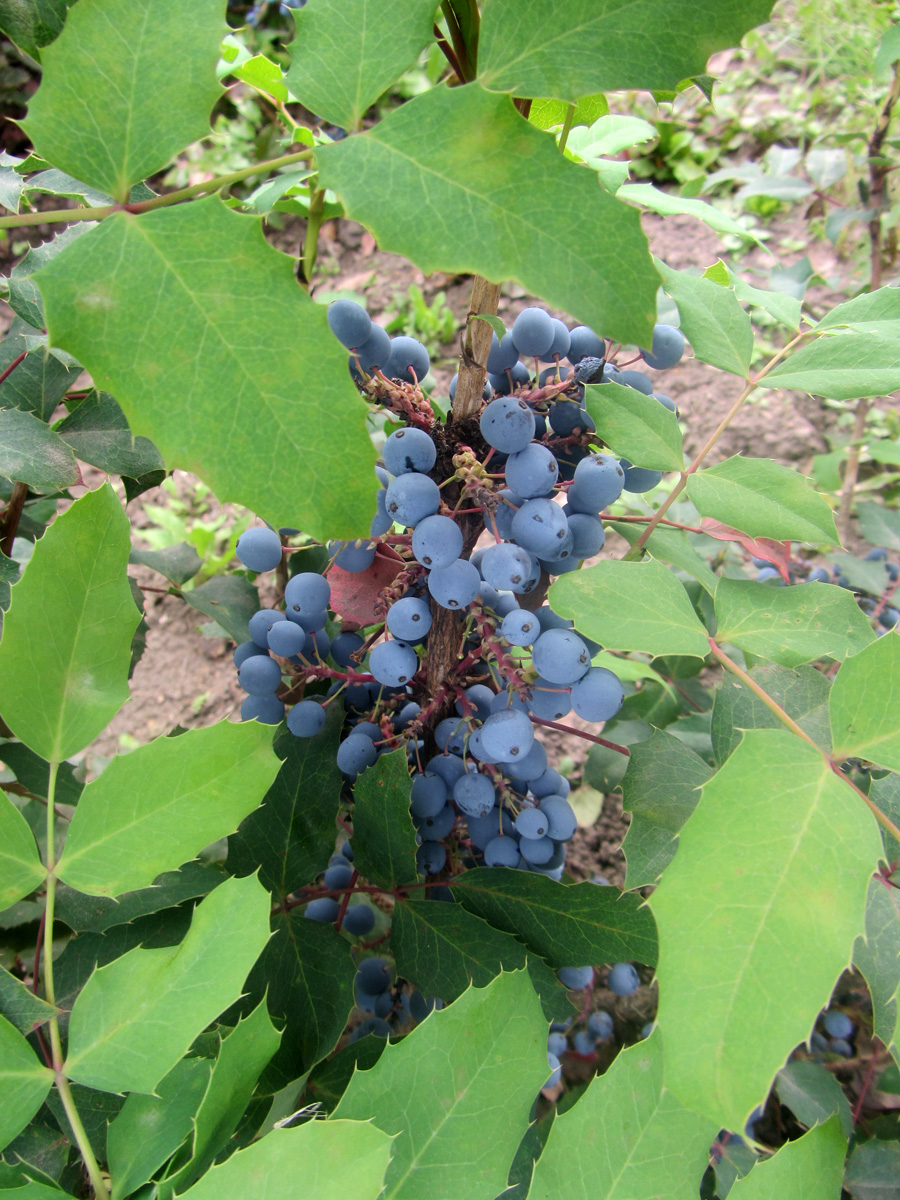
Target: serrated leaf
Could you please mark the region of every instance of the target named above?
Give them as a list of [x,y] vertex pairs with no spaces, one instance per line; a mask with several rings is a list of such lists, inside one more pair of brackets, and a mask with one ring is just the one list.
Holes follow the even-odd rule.
[[109,484],[83,496],[57,518],[37,544],[20,581],[14,587],[0,645],[0,673],[4,677],[3,716],[12,732],[45,760],[59,762],[75,754],[95,738],[128,698],[128,671],[131,655],[131,642],[139,617],[125,573],[130,540],[128,520]]
[[0,409],[13,408],[32,414],[42,421],[48,421],[62,398],[80,373],[80,366],[67,366],[45,348],[28,350],[26,337],[22,330],[28,328],[16,320],[7,336],[0,344],[0,371],[5,371],[22,352],[26,350],[26,357],[12,371],[0,385]]
[[46,870],[42,864],[33,832],[25,818],[5,794],[0,791],[0,910],[7,908],[34,891],[46,879]]
[[312,881],[326,868],[335,845],[342,780],[335,758],[343,716],[341,711],[332,706],[327,709],[326,727],[316,737],[300,739],[288,732],[278,735],[274,751],[282,760],[279,772],[263,799],[261,807],[247,817],[229,840],[227,866],[232,873],[246,874],[258,869],[261,882],[281,898]]
[[173,1191],[182,1192],[210,1167],[220,1150],[224,1148],[248,1105],[260,1073],[278,1048],[280,1036],[270,1021],[265,1002],[261,1002],[248,1017],[240,1021],[222,1042],[213,1067],[211,1079],[197,1111],[190,1159],[175,1173],[167,1177],[166,1183]]
[[501,868],[475,868],[455,877],[450,883],[456,901],[494,927],[516,936],[529,948],[555,968],[631,960],[652,965],[657,955],[656,935],[652,919],[640,897],[586,882],[568,886],[544,876]]
[[412,783],[409,774],[405,749],[401,748],[381,757],[359,777],[354,789],[353,834],[354,864],[362,876],[372,882],[391,889],[416,882],[416,838],[409,807]]
[[845,1137],[849,1137],[854,1126],[849,1103],[840,1085],[832,1074],[819,1063],[801,1060],[788,1063],[778,1074],[776,1080],[776,1087],[780,1101],[788,1107],[800,1123],[811,1128],[836,1113]]
[[648,183],[632,184],[626,183],[617,192],[617,197],[663,215],[683,214],[695,217],[717,232],[737,236],[747,241],[757,241],[756,235],[749,229],[709,202],[694,198],[687,198],[659,189]]
[[663,1085],[663,1045],[660,1031],[655,1029],[649,1038],[622,1051],[605,1074],[594,1078],[575,1107],[555,1118],[544,1151],[536,1162],[529,1197],[533,1200],[558,1200],[562,1195],[577,1200],[631,1200],[635,1197],[664,1197],[668,1200],[695,1200],[708,1158],[708,1149],[719,1128],[715,1122],[687,1110]]
[[681,470],[684,462],[681,433],[676,415],[652,396],[646,396],[635,389],[614,383],[585,387],[585,404],[596,425],[598,436],[619,455],[654,470]]
[[39,63],[41,59],[40,48],[45,46],[57,37],[65,22],[68,5],[75,0],[28,0],[28,3],[6,3],[0,7],[0,29],[17,45]]
[[[691,545],[684,531],[660,524],[645,542],[647,552],[654,558],[673,565],[698,581],[710,596],[714,595],[720,578],[710,570],[706,562]],[[644,525],[612,520],[609,525],[633,546],[644,530]]]
[[737,298],[764,310],[782,324],[795,331],[799,330],[802,304],[796,296],[777,291],[756,288],[748,284],[733,272],[727,271],[728,278]]
[[[418,1200],[427,1195],[466,1196],[468,1200],[491,1200],[504,1189],[512,1151],[528,1128],[530,1107],[549,1072],[546,1059],[546,1023],[526,971],[502,973],[483,989],[470,988],[449,1008],[434,1013],[401,1042],[387,1046],[372,1070],[355,1073],[333,1116],[366,1121],[395,1136],[392,1158],[385,1177],[384,1200]],[[421,1078],[430,1081],[426,1090],[416,1086]],[[462,1044],[467,1048],[464,1057],[457,1052]]]
[[58,1012],[57,1008],[33,993],[21,980],[17,979],[5,969],[0,968],[0,1014],[24,1034],[30,1033],[44,1024]]
[[94,390],[62,421],[54,427],[56,433],[72,450],[81,461],[87,462],[105,472],[134,478],[165,467],[161,455],[151,441],[143,437],[133,438],[126,417],[112,396],[107,393]]
[[183,593],[183,598],[190,606],[217,623],[238,645],[250,639],[248,624],[250,618],[260,607],[260,599],[256,588],[242,575],[218,575],[206,582]]
[[[45,325],[42,299],[32,277],[34,273],[91,226],[86,222],[77,222],[65,228],[47,241],[31,247],[20,261],[13,267],[8,280],[10,308],[27,324],[22,332],[31,333],[35,330],[43,331]],[[45,172],[40,175],[31,177],[25,187],[31,190],[42,176],[60,174],[57,172]],[[101,197],[98,203],[109,203],[109,197]]]
[[[411,100],[368,131],[317,150],[321,184],[339,194],[349,215],[371,229],[381,248],[403,254],[424,271],[474,272],[491,279],[514,279],[552,305],[565,309],[605,335],[627,342],[647,343],[651,338],[658,278],[651,262],[637,212],[603,191],[593,174],[561,157],[553,142],[519,115],[508,96],[492,95],[475,83],[457,88],[438,87]],[[391,179],[391,190],[372,189],[371,178]]]
[[879,597],[890,582],[883,561],[871,561],[846,554],[832,553],[827,556],[827,560],[840,570],[853,589],[867,592]]
[[146,566],[158,572],[178,587],[196,575],[203,565],[203,561],[192,544],[182,542],[156,551],[149,551],[132,548],[129,557],[129,563]]
[[763,537],[779,541],[789,540],[837,545],[839,541],[830,507],[825,499],[811,487],[807,479],[798,472],[770,460],[743,457],[736,455],[713,466],[689,475],[687,486],[688,496],[702,515],[717,519],[754,538]]
[[[533,99],[528,116],[529,121],[539,129],[547,130],[564,124],[570,107],[568,102],[550,99]],[[575,103],[571,124],[574,128],[580,125],[590,125],[600,117],[609,112],[609,105],[603,92],[590,96],[583,96]]]
[[[243,503],[276,526],[290,524],[322,538],[366,534],[374,504],[373,449],[365,431],[366,408],[348,376],[345,352],[328,331],[326,311],[297,286],[291,259],[265,243],[258,220],[229,210],[218,198],[213,198],[135,216],[116,214],[77,240],[34,276],[44,297],[51,342],[71,350],[92,374],[96,386],[113,392],[134,433],[151,438],[169,466],[190,468],[212,487],[220,501]],[[227,397],[228,423],[221,426],[223,397]],[[147,294],[161,297],[148,313]],[[341,426],[340,440],[330,436],[336,421]],[[215,439],[206,434],[211,427],[221,427]]]
[[532,982],[542,1001],[547,1020],[554,1019],[560,1008],[559,1000],[563,999],[563,1009],[571,1013],[564,991],[553,973],[537,957],[528,957],[524,945],[511,935],[495,928],[457,904],[412,899],[398,902],[392,916],[390,948],[400,975],[418,987],[425,995],[440,997],[446,1004],[455,1000],[470,986],[484,987],[503,970],[509,971],[537,963],[545,969],[532,975]]
[[358,129],[367,110],[396,79],[417,62],[421,50],[433,40],[434,0],[415,0],[398,8],[385,6],[376,0],[318,0],[312,8],[294,12],[298,35],[291,45],[292,61],[285,80],[291,91],[308,109],[334,124],[349,130]]
[[117,899],[88,895],[63,885],[57,887],[55,917],[76,932],[103,932],[116,926],[208,894],[227,879],[220,867],[196,862],[187,862],[177,871],[162,873],[149,887],[123,893]]
[[151,1178],[191,1133],[194,1119],[210,1080],[212,1063],[206,1058],[182,1058],[159,1083],[154,1095],[131,1094],[109,1127],[107,1147],[112,1200],[121,1200]]
[[664,289],[678,307],[681,329],[689,341],[696,357],[702,361],[745,379],[749,378],[749,368],[753,350],[753,334],[750,319],[739,303],[733,291],[704,278],[685,271],[677,271],[655,260],[663,280]]
[[863,331],[887,333],[895,332],[900,324],[900,296],[896,287],[886,286],[875,291],[862,294],[831,309],[815,326],[816,332],[838,328],[851,328]]
[[176,949],[134,949],[93,972],[78,996],[70,1017],[67,1071],[75,1081],[107,1091],[130,1091],[150,1093],[187,1050],[196,1036],[239,996],[247,975],[269,938],[269,896],[254,877],[227,880],[196,907],[188,933]]
[[675,90],[683,79],[704,74],[709,56],[717,50],[737,45],[749,29],[769,18],[771,0],[748,0],[724,6],[714,0],[702,0],[672,19],[672,10],[659,0],[643,0],[623,6],[612,0],[579,0],[561,9],[551,0],[488,0],[484,8],[478,54],[479,79],[489,88],[530,97],[551,96],[567,100],[594,93],[620,89]]
[[[0,760],[14,772],[17,782],[34,796],[46,799],[49,789],[50,765],[24,745],[20,743],[7,742],[0,747]],[[76,805],[84,785],[76,776],[71,764],[64,762],[59,765],[56,776],[55,799],[56,804]]]
[[[877,807],[891,819],[896,825],[900,826],[900,774],[890,774],[881,778],[872,777],[869,788],[869,797]],[[900,861],[900,844],[882,824],[881,832],[884,845],[886,862]]]
[[[684,1103],[730,1129],[742,1129],[751,1109],[764,1098],[773,1077],[793,1048],[807,1037],[839,974],[848,962],[854,938],[863,927],[868,881],[881,849],[874,818],[835,775],[826,758],[785,730],[751,730],[717,774],[704,786],[700,802],[681,832],[678,852],[649,902],[659,925],[660,944],[658,1021],[666,1036],[666,1083]],[[750,1014],[766,1028],[765,1040],[745,1036]]]
[[[751,669],[750,676],[826,753],[831,750],[831,742],[827,709],[830,685],[826,675],[811,667],[788,670],[778,666],[762,664]],[[781,728],[781,721],[751,690],[729,674],[716,692],[712,710],[711,731],[713,753],[720,766],[738,746],[744,729]]]
[[708,639],[683,587],[673,573],[652,558],[639,563],[608,560],[558,579],[551,587],[548,599],[554,611],[575,621],[576,630],[601,643],[605,649],[646,652],[654,656],[672,654],[704,658],[709,652]]
[[31,413],[16,408],[0,409],[0,474],[14,481],[21,481],[37,487],[62,488],[80,482],[81,476],[72,451],[46,424]]
[[900,551],[900,510],[889,508],[877,501],[867,501],[859,503],[857,511],[860,530],[865,538],[874,545],[881,546]]
[[900,770],[900,708],[895,700],[900,693],[900,634],[892,631],[877,639],[873,644],[844,662],[832,686],[830,700],[830,717],[835,756],[839,759],[856,757],[870,760],[891,770]]
[[671,734],[656,729],[649,740],[632,745],[627,770],[622,781],[623,808],[633,815],[622,846],[627,865],[626,888],[633,889],[655,883],[676,852],[679,832],[698,802],[701,788],[710,778],[713,770],[684,743]]
[[815,1127],[798,1139],[787,1142],[775,1155],[757,1164],[748,1175],[735,1181],[729,1194],[729,1200],[769,1200],[776,1196],[781,1200],[806,1200],[809,1196],[821,1200],[840,1200],[847,1141],[838,1116],[832,1116],[822,1124]]
[[123,8],[116,0],[95,0],[89,5],[74,6],[58,39],[44,50],[42,84],[30,102],[24,125],[38,155],[122,202],[127,201],[131,185],[157,173],[183,148],[210,133],[209,112],[222,91],[214,75],[224,24],[219,0],[196,0],[186,23],[182,6],[135,0]]
[[9,1021],[0,1015],[0,1084],[3,1090],[4,1101],[0,1111],[0,1150],[4,1147],[26,1126],[41,1106],[53,1083],[53,1071],[40,1063],[34,1051],[25,1038]]
[[[43,1112],[39,1112],[32,1121],[6,1148],[3,1161],[0,1165],[0,1186],[5,1183],[8,1174],[11,1187],[13,1173],[18,1177],[17,1183],[23,1183],[26,1176],[34,1181],[43,1180],[61,1181],[72,1149],[72,1143],[59,1126]],[[52,1090],[48,1097],[48,1109],[54,1094]],[[60,1193],[56,1192],[52,1200],[60,1200]]]
[[873,1030],[900,1066],[900,1048],[897,1035],[898,1009],[900,1002],[900,893],[881,877],[876,875],[870,882],[866,909],[865,932],[857,939],[853,953],[853,963],[864,977],[872,1000],[873,1016]]
[[857,1144],[847,1164],[844,1176],[844,1185],[854,1200],[897,1200],[897,1180],[900,1175],[900,1142],[879,1140],[874,1138],[867,1142]]
[[391,1153],[392,1140],[370,1122],[331,1121],[310,1121],[295,1128],[277,1128],[208,1171],[193,1187],[183,1194],[193,1200],[221,1200],[222,1196],[234,1197],[262,1193],[288,1200],[375,1200],[381,1195],[382,1183]]
[[897,336],[851,330],[821,337],[795,351],[758,382],[760,387],[796,389],[837,400],[847,400],[886,395],[900,388],[900,352],[897,347]]
[[274,932],[247,982],[246,992],[254,1003],[265,996],[270,1015],[283,1025],[281,1045],[265,1072],[263,1079],[269,1090],[276,1090],[299,1078],[333,1049],[341,1036],[354,1003],[353,988],[355,969],[348,942],[331,927],[303,917],[303,910],[295,908],[276,916]]
[[850,592],[829,584],[816,582],[778,588],[755,582],[721,578],[715,596],[715,608],[718,625],[717,641],[737,646],[746,651],[784,666],[794,667],[826,656],[841,660],[863,649],[876,638],[871,626]]
[[63,853],[56,867],[57,878],[89,895],[112,896],[149,885],[163,871],[174,870],[216,840],[234,831],[247,813],[258,806],[281,766],[272,749],[272,727],[254,722],[236,724],[223,721],[204,729],[189,730],[177,738],[164,737],[112,760],[98,779],[87,784],[70,824]]

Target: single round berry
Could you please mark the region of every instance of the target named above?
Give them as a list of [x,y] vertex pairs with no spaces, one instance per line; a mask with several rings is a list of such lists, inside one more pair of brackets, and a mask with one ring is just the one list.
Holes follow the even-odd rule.
[[265,527],[256,527],[247,530],[240,536],[236,545],[236,555],[244,565],[254,572],[262,572],[272,570],[280,564],[282,557],[282,546],[279,534]]
[[361,346],[365,343],[372,333],[372,321],[365,309],[357,303],[348,299],[340,299],[330,304],[327,313],[328,324],[335,337],[348,349]]
[[559,969],[558,974],[560,981],[568,988],[574,990],[581,990],[590,985],[593,980],[593,967],[587,966],[585,967],[566,967]]
[[530,307],[523,310],[516,318],[512,328],[512,338],[519,353],[524,357],[540,357],[550,350],[557,333],[553,320],[545,310],[537,307]]
[[312,700],[302,700],[293,706],[288,714],[287,721],[287,726],[290,732],[298,737],[311,737],[319,733],[324,726],[326,719],[326,711],[318,701]]
[[632,963],[615,963],[608,972],[607,983],[608,988],[615,994],[623,997],[634,994],[640,986],[640,979],[637,971]]
[[676,365],[680,360],[683,354],[685,346],[685,339],[680,330],[670,325],[657,323],[654,327],[651,351],[643,351],[642,355],[646,363],[654,369],[665,369]]
[[412,539],[412,547],[414,556],[418,562],[430,569],[448,567],[459,558],[462,553],[464,544],[462,530],[451,517],[435,514],[419,522],[414,531]]
[[373,648],[369,657],[369,665],[371,673],[379,683],[388,686],[399,686],[408,682],[418,670],[418,658],[414,649],[404,642],[395,640],[381,643]]
[[382,456],[386,468],[394,477],[413,472],[427,473],[435,465],[437,452],[433,439],[423,430],[413,427],[397,430],[388,437],[382,451]]

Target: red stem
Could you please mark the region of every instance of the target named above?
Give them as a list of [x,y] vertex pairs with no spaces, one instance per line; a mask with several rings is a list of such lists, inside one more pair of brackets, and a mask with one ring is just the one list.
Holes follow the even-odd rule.
[[630,758],[630,750],[626,747],[561,723],[543,719],[531,715],[531,721],[535,724],[546,727],[587,740],[614,750]]

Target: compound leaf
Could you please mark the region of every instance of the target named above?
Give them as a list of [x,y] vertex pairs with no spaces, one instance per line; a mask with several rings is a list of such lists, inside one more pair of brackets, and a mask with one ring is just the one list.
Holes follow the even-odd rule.
[[[636,211],[603,191],[594,174],[562,158],[552,140],[519,115],[508,96],[492,95],[475,83],[456,88],[437,87],[403,105],[370,130],[317,150],[322,185],[338,192],[349,215],[372,230],[381,248],[405,255],[424,271],[473,272],[495,280],[516,279],[526,288],[616,340],[646,344],[651,338],[658,281]],[[385,181],[386,187],[372,188],[373,177]]]
[[5,793],[0,792],[0,910],[8,908],[40,886],[46,877],[46,871],[42,863],[33,832],[25,818]]
[[900,771],[900,645],[900,634],[891,632],[877,639],[873,644],[844,662],[832,686],[830,700],[830,716],[835,755],[841,758],[857,757],[870,760],[891,770]]
[[292,46],[292,62],[285,81],[293,94],[312,112],[345,129],[358,130],[365,112],[404,71],[415,64],[422,49],[433,39],[433,20],[436,6],[432,0],[414,0],[399,7],[386,6],[377,0],[317,0],[316,5],[296,11],[297,37]]
[[585,404],[595,423],[598,435],[619,455],[650,469],[659,470],[681,470],[683,464],[682,437],[676,415],[652,396],[645,396],[636,389],[613,383],[585,387]]
[[704,277],[672,269],[657,260],[657,265],[663,278],[663,286],[678,308],[682,329],[698,359],[742,378],[748,378],[753,346],[753,336],[750,318],[741,306],[732,290]]
[[215,197],[136,216],[118,213],[79,238],[35,275],[44,298],[51,343],[70,349],[92,374],[96,386],[113,392],[134,434],[146,436],[157,446],[167,465],[192,470],[211,486],[220,500],[242,503],[276,525],[293,525],[321,538],[367,534],[375,495],[374,452],[365,430],[366,408],[348,376],[345,353],[328,330],[325,307],[312,302],[294,279],[292,260],[265,243],[258,219],[235,213]]
[[109,484],[80,498],[50,526],[37,545],[19,583],[14,586],[0,644],[0,673],[4,677],[3,716],[13,733],[45,760],[59,762],[78,752],[97,736],[127,699],[132,636],[140,618],[127,579],[126,570],[130,541],[128,520]]
[[[355,1073],[333,1116],[368,1121],[395,1137],[392,1159],[385,1178],[384,1200],[418,1200],[427,1195],[466,1196],[468,1200],[491,1200],[504,1189],[513,1151],[528,1127],[530,1106],[549,1073],[546,1056],[546,1022],[526,971],[499,974],[485,989],[470,988],[448,1008],[432,1014],[401,1042],[388,1045],[371,1071]],[[427,1078],[428,1088],[419,1086]]]
[[[830,751],[831,745],[828,716],[829,681],[823,673],[809,666],[791,670],[768,664],[759,664],[750,673],[751,677],[823,750]],[[781,728],[781,721],[752,691],[731,675],[727,675],[715,693],[711,723],[712,748],[716,763],[720,766],[738,746],[745,729]]]
[[634,1197],[666,1196],[666,1200],[695,1200],[718,1125],[707,1117],[689,1111],[663,1085],[663,1048],[661,1034],[657,1028],[645,1041],[622,1051],[605,1074],[594,1078],[576,1105],[555,1119],[543,1152],[535,1165],[530,1200],[555,1200],[564,1195],[575,1200],[630,1200]]
[[838,400],[848,400],[889,394],[900,387],[900,352],[897,347],[897,333],[867,332],[851,329],[822,336],[794,352],[759,381],[762,387],[796,389]]
[[[681,831],[678,852],[649,902],[660,928],[659,1023],[666,1036],[666,1083],[685,1104],[731,1130],[742,1129],[751,1109],[765,1096],[772,1078],[792,1049],[807,1037],[841,970],[848,964],[855,937],[864,927],[867,884],[881,849],[874,818],[835,775],[826,759],[786,730],[750,730],[719,772],[704,786],[699,804]],[[750,1012],[766,1027],[766,1039],[749,1039],[744,1035]],[[689,987],[702,974],[703,988]]]
[[586,882],[568,886],[541,875],[511,871],[506,868],[476,868],[454,878],[451,884],[456,901],[491,925],[519,938],[527,947],[555,967],[574,966],[631,960],[652,965],[656,961],[657,949],[653,920],[640,897]]
[[704,658],[709,652],[708,639],[683,586],[667,568],[652,558],[639,563],[609,560],[559,578],[551,587],[549,601],[554,611],[573,619],[577,630],[602,644],[605,649],[645,652],[655,656],[671,654]]
[[687,487],[688,495],[702,515],[712,517],[754,538],[769,538],[779,541],[789,540],[837,545],[839,541],[831,510],[826,500],[811,487],[807,479],[798,472],[770,460],[733,457],[689,476]]
[[416,836],[409,809],[411,786],[406,751],[401,748],[382,757],[359,777],[354,793],[353,836],[354,864],[362,876],[371,882],[390,888],[416,883]]
[[43,82],[29,104],[25,125],[37,153],[53,164],[121,202],[128,200],[131,185],[160,171],[182,148],[210,133],[209,112],[222,90],[214,75],[224,23],[220,0],[195,0],[188,21],[182,5],[151,0],[132,0],[124,7],[115,0],[92,0],[91,4],[74,6],[58,39],[43,51]]
[[863,649],[876,638],[853,593],[829,584],[816,582],[781,588],[755,582],[722,578],[715,593],[715,609],[718,625],[716,637],[720,643],[728,642],[744,650],[786,667],[795,667],[825,656],[842,659]]
[[156,447],[146,437],[133,438],[126,417],[113,397],[105,392],[94,390],[55,427],[55,432],[72,450],[79,459],[90,464],[107,473],[136,478],[164,467],[163,460]]
[[61,488],[81,482],[80,473],[72,451],[67,444],[42,421],[32,413],[16,408],[0,409],[0,474],[12,480],[25,482],[35,487]]
[[154,949],[136,948],[93,972],[76,999],[70,1018],[67,1069],[73,1080],[102,1090],[153,1093],[158,1083],[185,1053],[196,1036],[240,995],[245,978],[269,939],[269,894],[254,877],[228,879],[195,908],[189,931],[178,946]]

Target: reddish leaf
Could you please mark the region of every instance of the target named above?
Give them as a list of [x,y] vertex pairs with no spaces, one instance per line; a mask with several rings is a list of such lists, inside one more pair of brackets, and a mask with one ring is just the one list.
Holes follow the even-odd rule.
[[780,542],[765,538],[754,539],[712,518],[704,518],[701,524],[702,531],[719,540],[738,542],[751,556],[770,562],[776,567],[786,583],[790,582],[788,571],[790,562],[790,541]]
[[373,563],[365,572],[349,573],[333,564],[326,574],[332,588],[330,606],[344,622],[354,622],[360,626],[370,625],[381,619],[376,610],[376,605],[382,591],[391,585],[404,565],[404,560],[389,546],[382,544],[378,547]]

